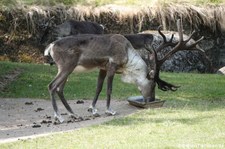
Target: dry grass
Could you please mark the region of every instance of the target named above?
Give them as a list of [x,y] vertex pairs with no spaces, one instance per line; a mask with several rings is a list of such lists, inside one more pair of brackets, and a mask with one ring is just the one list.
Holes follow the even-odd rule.
[[[131,32],[139,32],[143,30],[143,28],[148,29],[149,24],[153,22],[158,22],[158,24],[162,24],[165,30],[170,30],[175,22],[176,19],[181,18],[186,21],[190,23],[193,28],[198,28],[198,26],[203,25],[209,27],[213,32],[220,31],[225,29],[225,19],[222,14],[225,14],[225,5],[223,5],[225,0],[193,0],[189,1],[185,0],[146,0],[142,1],[132,0],[118,0],[114,1],[94,0],[87,0],[81,3],[86,5],[74,5],[68,6],[61,4],[56,5],[52,7],[40,5],[30,5],[26,6],[22,3],[24,0],[19,0],[20,4],[12,10],[19,13],[11,13],[13,19],[12,21],[14,25],[11,29],[15,30],[19,27],[20,21],[26,20],[26,26],[29,33],[34,34],[38,32],[37,28],[42,22],[46,22],[50,18],[54,16],[53,20],[55,24],[59,24],[63,22],[68,19],[83,20],[89,20],[98,22],[104,24],[108,21],[108,24],[115,24],[113,25],[122,24],[128,26]],[[102,4],[96,8],[94,3]],[[75,1],[79,4],[79,1],[80,0]],[[32,0],[25,0],[32,2]],[[107,4],[112,3],[114,4]]]
[[[183,4],[183,3],[187,4],[199,5],[218,4],[224,3],[225,1],[225,0],[140,0],[142,1],[138,0],[17,0],[18,3],[29,4],[49,5],[60,3],[63,3],[67,5],[72,5],[70,4],[79,5],[85,5],[100,6],[109,4],[113,4],[126,6],[128,5],[143,6],[164,5],[170,3],[178,3]],[[11,2],[13,0],[3,0],[3,2],[5,1],[9,1]]]
[[88,18],[93,18],[94,21],[101,19],[102,14],[107,14],[110,16],[118,18],[118,21],[124,22],[125,21],[130,21],[132,25],[132,20],[137,19],[139,31],[142,29],[143,21],[150,22],[153,18],[157,18],[159,21],[164,27],[164,29],[170,29],[171,23],[172,25],[177,18],[182,18],[186,20],[195,27],[196,27],[202,24],[209,27],[214,31],[220,30],[225,28],[224,23],[225,25],[225,18],[221,15],[225,13],[225,9],[223,5],[215,6],[212,5],[203,7],[186,4],[186,5],[170,3],[172,4],[160,5],[144,7],[143,6],[137,7],[130,6],[126,7],[115,5],[109,5],[97,7],[85,6],[75,6],[67,7],[63,5],[59,5],[51,8],[42,6],[35,6],[23,7],[24,14],[26,18],[28,27],[35,33],[35,21],[37,21],[37,18],[41,18],[41,21],[46,20],[54,15],[61,22],[67,19],[85,20]]

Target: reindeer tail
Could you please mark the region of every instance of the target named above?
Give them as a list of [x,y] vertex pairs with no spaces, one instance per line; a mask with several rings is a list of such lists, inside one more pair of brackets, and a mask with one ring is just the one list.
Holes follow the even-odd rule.
[[51,43],[45,50],[44,52],[44,56],[50,56],[50,52],[52,49],[54,45],[54,43]]
[[51,54],[52,49],[54,45],[54,43],[52,43],[45,49],[44,54],[44,63],[47,63],[51,65],[55,64],[55,63],[50,54]]

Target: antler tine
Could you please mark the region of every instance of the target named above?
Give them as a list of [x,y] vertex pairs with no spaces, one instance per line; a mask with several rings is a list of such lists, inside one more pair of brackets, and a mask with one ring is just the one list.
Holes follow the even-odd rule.
[[195,29],[191,34],[187,40],[186,41],[185,39],[186,43],[191,40],[193,36],[196,32]]
[[161,31],[162,26],[159,26],[158,29],[159,34],[161,35],[163,39],[163,43],[155,50],[158,52],[159,52],[164,48],[168,46],[176,46],[177,43],[173,43],[174,34],[173,33],[169,41],[167,41],[166,37]]
[[183,40],[183,28],[182,24],[181,19],[178,19],[177,21],[177,25],[179,36],[179,42],[182,42]]
[[174,33],[173,33],[170,40],[168,41],[172,43],[174,37]]
[[145,49],[151,53],[153,53],[153,54],[155,58],[156,63],[158,60],[157,53],[155,49],[154,48],[150,48],[149,45],[145,44]]
[[161,32],[162,25],[161,24],[158,28],[158,31],[159,33],[162,37],[165,43],[167,42],[165,35]]
[[[150,48],[149,45],[145,44],[145,49],[151,53],[153,53],[155,59],[156,65],[158,62],[157,53],[155,49],[154,48]],[[150,59],[148,54],[148,59],[150,63]]]
[[161,31],[162,26],[161,25],[158,27],[158,31],[161,36],[162,36],[164,43],[172,43],[174,36],[174,32],[172,35],[169,41],[167,41],[166,37]]
[[[198,43],[204,39],[204,36],[201,37],[201,38],[196,41],[194,41],[196,42],[191,45],[186,47],[188,48],[185,49],[191,49],[195,47]],[[199,51],[201,51],[200,49]],[[204,52],[204,51],[203,50],[203,52]]]
[[[188,38],[188,39],[184,41],[185,44],[189,42],[192,38],[193,36],[196,32],[195,29]],[[191,48],[195,47],[198,43],[204,39],[204,36],[201,37],[201,38],[196,41],[195,42],[192,47],[191,45],[190,47],[188,46],[186,47]]]

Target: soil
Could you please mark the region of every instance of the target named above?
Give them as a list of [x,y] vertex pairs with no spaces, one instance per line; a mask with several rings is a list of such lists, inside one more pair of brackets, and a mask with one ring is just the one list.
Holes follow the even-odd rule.
[[99,124],[117,118],[136,112],[139,108],[129,105],[127,101],[112,100],[111,105],[113,110],[117,111],[117,114],[114,116],[108,116],[105,114],[106,102],[105,100],[99,100],[97,104],[98,111],[100,115],[99,117],[93,117],[92,114],[87,111],[88,108],[91,103],[91,100],[72,100],[68,101],[68,102],[75,113],[82,117],[82,119],[71,119],[67,113],[65,108],[59,100],[58,102],[59,110],[61,114],[65,120],[65,122],[60,124],[54,120],[53,113],[53,109],[50,100],[36,99],[23,99],[25,98],[18,99],[4,98],[0,98],[0,143],[5,142],[15,141],[21,139],[26,139],[46,135],[57,132],[63,132],[72,130],[92,125]]

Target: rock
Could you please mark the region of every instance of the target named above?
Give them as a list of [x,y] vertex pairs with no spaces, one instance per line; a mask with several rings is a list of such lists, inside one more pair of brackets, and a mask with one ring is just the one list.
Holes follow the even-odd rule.
[[217,71],[217,74],[225,75],[225,66],[221,68]]

